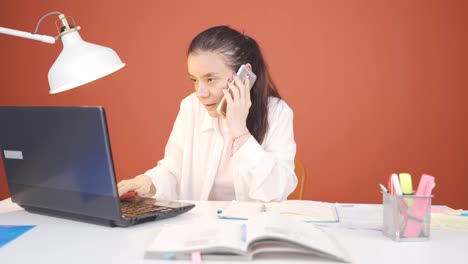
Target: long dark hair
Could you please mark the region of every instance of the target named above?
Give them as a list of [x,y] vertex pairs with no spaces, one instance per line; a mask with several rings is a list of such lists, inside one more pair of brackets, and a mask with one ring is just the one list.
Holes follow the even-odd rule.
[[252,67],[252,71],[256,74],[257,79],[253,87],[250,92],[252,105],[251,105],[247,119],[247,127],[258,143],[262,143],[268,128],[268,96],[281,98],[275,85],[270,75],[259,46],[257,42],[252,38],[227,26],[218,26],[207,29],[196,36],[192,41],[187,52],[187,56],[193,53],[204,51],[217,52],[224,55],[228,66],[237,71],[242,64],[250,63]]

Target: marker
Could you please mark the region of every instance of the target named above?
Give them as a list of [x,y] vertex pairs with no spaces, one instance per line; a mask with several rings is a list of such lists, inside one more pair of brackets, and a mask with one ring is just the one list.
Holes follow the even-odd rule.
[[417,196],[428,196],[426,197],[421,197],[416,199],[413,204],[411,208],[409,213],[411,217],[409,218],[404,232],[404,236],[408,238],[412,238],[419,237],[421,233],[421,229],[423,228],[423,222],[428,212],[429,208],[429,204],[431,200],[431,196],[432,190],[435,186],[435,177],[425,174],[424,173],[421,177],[416,193]]
[[[408,173],[400,173],[399,176],[400,184],[403,195],[412,195],[413,193],[412,179],[410,174]],[[410,207],[413,205],[413,198],[405,198],[405,202],[409,208]]]
[[392,182],[392,180],[391,179],[393,174],[390,174],[388,178],[388,192],[391,194],[395,194],[394,188]]
[[403,194],[402,191],[398,177],[399,176],[395,173],[393,173],[391,177],[391,182],[394,189],[396,195],[401,195]]
[[399,178],[401,189],[403,194],[408,195],[412,194],[413,193],[413,189],[411,175],[408,173],[401,173],[399,174]]

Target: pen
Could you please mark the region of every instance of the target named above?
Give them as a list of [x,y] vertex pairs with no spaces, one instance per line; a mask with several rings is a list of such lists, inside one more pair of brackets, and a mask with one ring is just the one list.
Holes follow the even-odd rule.
[[168,253],[163,254],[163,259],[170,260],[175,258],[175,254],[171,252],[166,252]]
[[395,172],[393,175],[392,173],[391,179],[392,187],[394,188],[395,194],[400,195],[404,194],[402,192],[402,191],[398,177],[398,176]]
[[384,188],[386,187],[382,184],[379,184],[380,188],[383,193],[387,193],[388,192],[387,188]]
[[246,242],[247,238],[247,228],[246,224],[242,224],[241,227],[241,240],[242,242]]
[[352,204],[341,204],[337,202],[335,203],[335,207],[354,207],[354,205]]
[[461,209],[455,209],[453,210],[448,210],[444,212],[445,214],[452,215],[456,215],[458,216],[462,214],[463,212],[463,210]]
[[404,218],[401,220],[398,218],[394,219],[398,221],[398,224],[395,226],[399,228],[398,229],[399,231],[400,227],[401,222],[406,223],[408,217],[407,212],[407,206],[401,196],[403,195],[398,175],[399,174],[393,173],[391,177],[391,181],[394,192],[397,196],[393,197],[396,199],[396,209],[394,212],[401,216],[400,217]]

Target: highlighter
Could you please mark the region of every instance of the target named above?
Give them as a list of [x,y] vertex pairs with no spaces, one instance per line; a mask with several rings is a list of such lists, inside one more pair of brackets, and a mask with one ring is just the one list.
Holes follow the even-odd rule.
[[[408,173],[399,173],[399,179],[402,192],[403,195],[411,195],[414,193],[412,183],[412,179],[410,174]],[[413,199],[409,198],[405,198],[404,200],[408,207],[411,207],[413,203]]]
[[413,194],[413,190],[412,181],[411,175],[408,173],[399,173],[400,187],[401,185],[402,193],[405,195],[409,195]]
[[416,193],[416,196],[427,196],[424,198],[417,198],[414,203],[410,210],[409,215],[408,221],[404,231],[404,236],[407,238],[415,238],[421,236],[421,230],[423,229],[424,221],[428,213],[430,215],[431,196],[432,190],[435,186],[435,179],[432,175],[422,174]]

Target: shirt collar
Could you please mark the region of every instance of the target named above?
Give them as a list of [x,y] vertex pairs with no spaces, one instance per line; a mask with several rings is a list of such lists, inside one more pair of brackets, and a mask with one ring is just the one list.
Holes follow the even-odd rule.
[[204,114],[201,128],[201,132],[206,132],[211,130],[218,131],[219,133],[219,129],[218,118],[211,117],[206,109],[203,109]]

